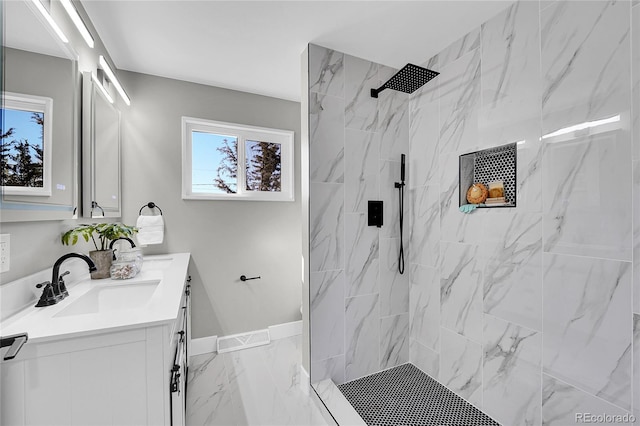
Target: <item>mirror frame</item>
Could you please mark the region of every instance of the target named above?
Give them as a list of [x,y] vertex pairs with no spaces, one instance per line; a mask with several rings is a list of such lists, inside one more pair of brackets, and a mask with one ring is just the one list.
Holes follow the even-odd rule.
[[[122,206],[121,145],[121,113],[104,95],[93,80],[91,72],[82,72],[82,159],[81,163],[82,175],[82,216],[88,218],[116,218],[121,217]],[[118,157],[117,173],[118,181],[118,205],[117,209],[106,207],[104,208],[95,203],[96,197],[96,163],[97,159],[95,145],[96,141],[95,126],[96,114],[95,101],[98,96],[105,101],[118,115],[117,153]]]
[[[0,223],[38,221],[63,220],[74,219],[78,217],[78,208],[80,201],[80,162],[81,158],[80,143],[80,100],[81,74],[79,70],[79,54],[70,43],[65,44],[60,41],[44,19],[30,1],[23,1],[51,36],[64,54],[71,63],[73,76],[71,84],[73,104],[72,109],[71,132],[73,179],[71,191],[72,195],[71,205],[61,205],[40,203],[32,201],[23,201],[18,199],[4,200],[4,193],[0,194]],[[5,104],[5,92],[6,86],[4,81],[5,73],[3,59],[2,70],[2,78],[0,83],[1,101],[3,108]],[[4,59],[5,35],[3,31],[0,36],[0,54]],[[3,3],[0,7],[0,19],[4,22],[6,15]],[[13,198],[22,196],[7,194]]]

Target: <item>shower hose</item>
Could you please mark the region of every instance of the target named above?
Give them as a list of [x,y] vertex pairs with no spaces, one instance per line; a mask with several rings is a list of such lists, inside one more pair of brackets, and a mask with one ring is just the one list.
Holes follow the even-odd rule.
[[405,264],[403,242],[403,228],[404,216],[403,212],[404,200],[404,185],[405,187],[404,181],[397,185],[399,192],[399,217],[400,239],[400,246],[398,258],[398,272],[403,275],[405,268]]

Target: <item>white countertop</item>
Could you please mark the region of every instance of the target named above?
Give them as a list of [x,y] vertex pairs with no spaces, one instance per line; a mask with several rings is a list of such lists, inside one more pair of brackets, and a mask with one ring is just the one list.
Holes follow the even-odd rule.
[[[178,317],[190,257],[190,253],[173,253],[164,255],[145,256],[141,272],[135,278],[124,280],[113,280],[109,279],[95,280],[88,279],[88,273],[84,279],[77,283],[68,285],[69,296],[55,305],[38,308],[31,306],[4,320],[2,324],[2,335],[6,336],[27,332],[31,343],[49,341],[85,335],[151,326],[172,321]],[[134,309],[109,310],[104,312],[90,313],[62,316],[56,316],[92,289],[143,284],[160,280],[148,302]]]

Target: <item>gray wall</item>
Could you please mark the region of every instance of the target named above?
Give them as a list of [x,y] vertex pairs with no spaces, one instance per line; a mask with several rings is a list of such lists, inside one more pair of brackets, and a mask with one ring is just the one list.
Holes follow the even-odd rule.
[[[163,244],[143,249],[146,254],[174,252],[192,252],[190,273],[193,278],[193,337],[218,336],[264,328],[268,326],[300,319],[301,285],[300,122],[300,104],[294,102],[141,74],[121,71],[119,75],[132,100],[131,107],[122,107],[123,219],[125,223],[135,223],[140,207],[150,201],[157,203],[163,210],[165,222],[165,239]],[[219,201],[181,200],[181,116],[186,116],[265,127],[293,130],[295,134],[295,202]],[[243,274],[249,276],[260,275],[262,279],[242,283],[238,278]]]
[[[411,262],[411,361],[504,425],[567,425],[575,423],[575,413],[640,414],[640,264],[640,209],[640,139],[633,140],[631,128],[638,134],[640,63],[637,57],[640,38],[640,6],[627,2],[519,2],[424,63],[442,74],[411,97]],[[517,208],[478,210],[466,216],[458,210],[458,156],[463,153],[518,142]],[[563,136],[541,138],[558,129],[620,114],[621,122]]]
[[[409,274],[400,275],[397,271],[397,259],[400,240],[398,221],[398,192],[393,186],[400,178],[400,155],[409,151],[408,94],[387,91],[377,99],[370,97],[370,89],[381,86],[396,70],[316,45],[309,45],[308,97],[309,131],[309,207],[311,331],[311,379],[314,383],[327,378],[340,383],[409,361]],[[367,226],[367,200],[384,200],[384,223],[382,228]]]

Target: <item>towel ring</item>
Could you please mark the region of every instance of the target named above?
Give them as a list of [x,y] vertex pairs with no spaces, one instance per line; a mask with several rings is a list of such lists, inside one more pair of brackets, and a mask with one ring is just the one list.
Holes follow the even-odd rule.
[[149,202],[141,207],[139,211],[139,215],[141,215],[144,208],[147,207],[150,209],[154,209],[155,208],[159,210],[161,215],[163,214],[162,211],[159,206],[158,206],[153,202]]

